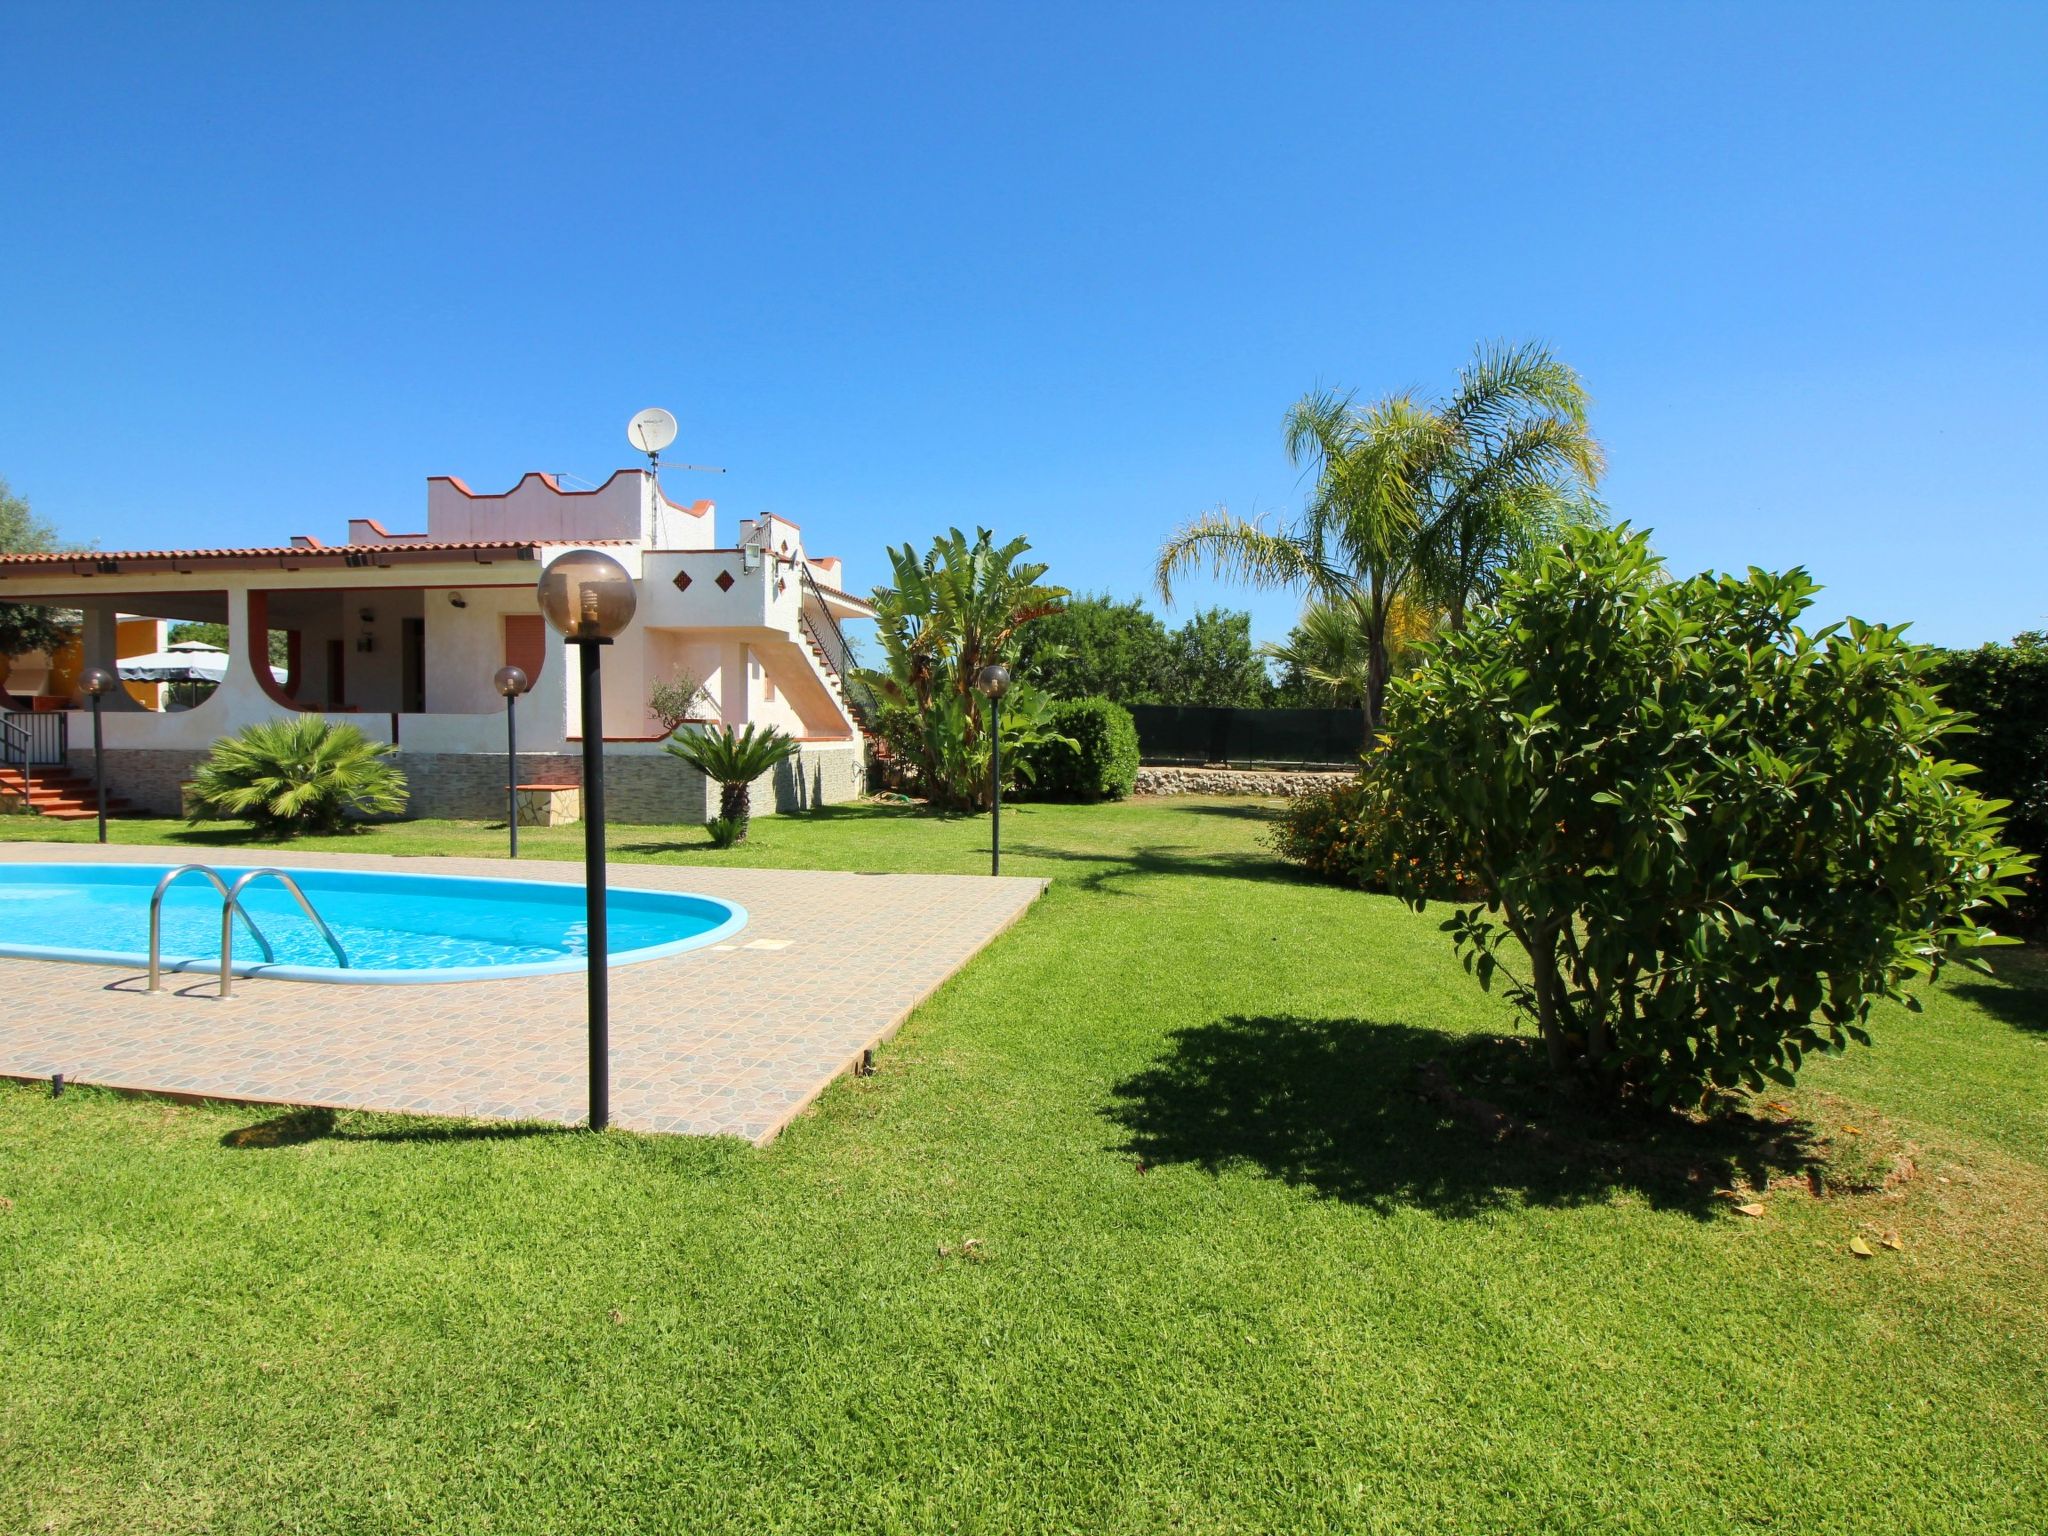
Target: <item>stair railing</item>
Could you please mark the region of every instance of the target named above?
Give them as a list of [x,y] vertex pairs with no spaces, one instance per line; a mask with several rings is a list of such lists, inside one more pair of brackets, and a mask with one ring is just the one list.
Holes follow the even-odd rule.
[[838,679],[842,699],[857,724],[863,724],[868,715],[865,698],[856,696],[855,660],[852,646],[841,629],[812,574],[809,563],[803,560],[799,565],[804,600],[799,607],[800,624],[806,636],[816,648],[828,671]]
[[21,776],[24,807],[31,808],[34,765],[62,766],[68,763],[68,715],[61,712],[0,711],[0,765],[13,765]]

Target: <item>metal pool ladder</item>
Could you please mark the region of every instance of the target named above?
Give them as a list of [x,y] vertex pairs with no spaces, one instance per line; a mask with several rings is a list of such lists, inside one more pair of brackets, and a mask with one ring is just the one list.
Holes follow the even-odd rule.
[[261,867],[247,871],[230,887],[214,867],[192,862],[169,871],[158,883],[151,899],[148,992],[161,991],[161,906],[170,887],[182,876],[192,872],[204,876],[223,898],[219,998],[232,996],[232,938],[234,917],[239,915],[268,962],[276,960],[273,947],[241,902],[241,894],[251,883],[266,876],[276,878],[294,898],[333,951],[341,968],[348,968],[349,961],[343,946],[288,872],[275,867]]

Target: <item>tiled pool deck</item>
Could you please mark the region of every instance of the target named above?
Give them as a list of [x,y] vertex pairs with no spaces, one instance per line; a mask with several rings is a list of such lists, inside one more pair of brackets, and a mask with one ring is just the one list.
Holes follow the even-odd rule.
[[[252,1102],[577,1123],[587,1116],[583,974],[451,984],[361,986],[237,979],[234,998],[218,1001],[212,977],[173,974],[153,997],[139,969],[0,958],[0,1074]],[[1047,882],[1031,879],[612,865],[610,885],[693,891],[740,902],[751,921],[725,945],[611,969],[612,1123],[648,1133],[731,1134],[764,1144],[869,1047],[888,1037],[915,1005],[1025,911]],[[580,882],[579,864],[264,852],[267,863]],[[0,844],[0,862],[185,862],[180,849]]]

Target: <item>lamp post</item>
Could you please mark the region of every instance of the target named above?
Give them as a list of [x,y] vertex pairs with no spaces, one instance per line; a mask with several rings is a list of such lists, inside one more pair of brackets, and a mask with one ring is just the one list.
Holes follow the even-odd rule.
[[990,700],[991,781],[992,804],[991,876],[1000,875],[1001,752],[1000,741],[1000,700],[1010,684],[1011,676],[1008,668],[999,663],[992,663],[980,669],[975,680],[976,688]]
[[520,667],[508,665],[496,671],[493,681],[497,692],[506,700],[507,744],[507,775],[509,858],[518,858],[518,821],[516,739],[516,702],[518,697],[530,688],[530,679]]
[[587,1008],[589,1051],[589,1126],[602,1131],[609,1123],[608,944],[606,921],[603,743],[599,648],[611,644],[631,621],[638,601],[633,579],[618,561],[597,551],[578,550],[560,556],[543,571],[537,586],[538,602],[549,623],[579,652],[580,664],[587,921]]
[[116,677],[109,669],[94,667],[87,669],[80,675],[79,686],[91,702],[93,725],[94,774],[97,808],[97,840],[101,845],[107,843],[107,821],[102,720],[102,697],[119,683]]

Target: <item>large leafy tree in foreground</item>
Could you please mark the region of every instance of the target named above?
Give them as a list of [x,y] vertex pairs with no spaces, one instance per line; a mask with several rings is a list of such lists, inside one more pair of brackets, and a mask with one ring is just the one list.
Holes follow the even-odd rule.
[[1803,571],[1666,580],[1642,533],[1578,529],[1530,574],[1508,576],[1498,605],[1438,642],[1428,663],[1393,688],[1391,742],[1372,759],[1367,790],[1387,824],[1411,829],[1394,869],[1461,866],[1486,895],[1444,924],[1483,984],[1504,976],[1561,1069],[1581,1067],[1613,1089],[1634,1085],[1661,1102],[1692,1103],[1713,1090],[1789,1082],[1805,1055],[1860,1041],[1875,999],[1914,1000],[1906,984],[1996,938],[1979,923],[2027,864],[2002,842],[1997,802],[1976,794],[1941,749],[1963,719],[1941,702],[1928,677],[1936,656],[1890,627],[1853,621],[1808,632],[1797,624],[1817,588]]
[[[1043,583],[1046,565],[1022,560],[1030,545],[1021,537],[997,546],[990,530],[980,529],[973,540],[953,528],[921,556],[909,545],[888,550],[894,583],[873,592],[883,666],[859,674],[882,702],[878,727],[886,744],[935,805],[952,808],[986,805],[989,796],[990,746],[985,720],[987,701],[975,687],[981,669],[997,662],[1016,669],[1023,627],[1059,610],[1067,589]],[[1051,735],[1048,699],[1021,679],[1005,695],[1001,712],[1005,762],[1028,773],[1031,749]]]

